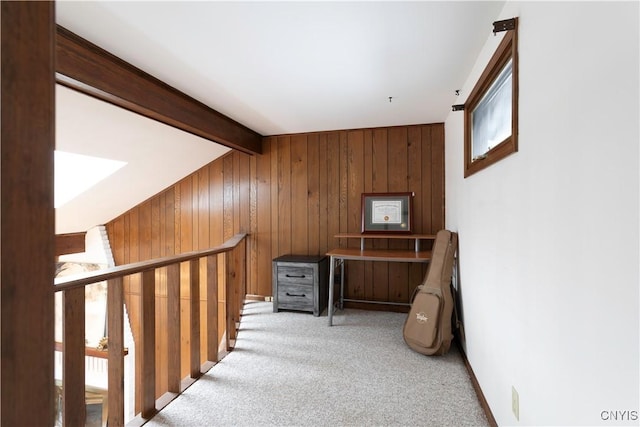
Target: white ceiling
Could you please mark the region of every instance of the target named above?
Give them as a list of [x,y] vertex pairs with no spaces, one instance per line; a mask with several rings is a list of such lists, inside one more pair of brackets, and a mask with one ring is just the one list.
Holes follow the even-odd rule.
[[[369,2],[298,2],[140,1],[56,1],[57,23],[183,92],[263,135],[412,124],[443,122],[456,100],[455,91],[462,86],[504,3],[475,1]],[[127,161],[122,149],[138,150],[146,155],[161,155],[158,150],[166,150],[164,161],[180,158],[180,162],[191,168],[199,160],[212,161],[220,146],[123,111],[99,119],[106,125],[104,139],[95,130],[93,111],[89,106],[73,107],[62,105],[67,103],[103,104],[98,110],[107,108],[100,100],[78,101],[85,96],[66,94],[58,99],[58,117],[67,107],[71,116],[58,125],[58,147],[64,145],[68,151],[104,156]],[[58,209],[58,232],[78,231],[107,221],[156,193],[198,167],[168,175],[178,162],[171,162],[164,168],[138,165],[124,168],[139,168],[145,179],[132,176],[122,179],[114,193],[127,200],[127,207],[110,210],[99,218],[82,212],[88,200],[77,199],[62,210]],[[128,122],[150,122],[162,129],[152,138],[121,128],[126,114],[135,117]],[[144,181],[150,195],[130,197],[132,182]],[[185,139],[198,146],[217,147],[205,156],[197,150],[185,149]],[[73,133],[79,122],[85,123],[85,133]],[[166,144],[157,145],[156,139],[163,140]],[[62,221],[72,211],[74,217]]]

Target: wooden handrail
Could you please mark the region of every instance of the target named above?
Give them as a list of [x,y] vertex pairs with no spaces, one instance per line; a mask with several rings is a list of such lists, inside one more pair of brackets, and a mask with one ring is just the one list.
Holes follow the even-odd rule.
[[56,288],[56,292],[80,287],[115,278],[143,272],[149,270],[165,267],[174,264],[200,258],[211,255],[227,252],[235,247],[246,237],[246,233],[240,233],[227,240],[223,244],[211,249],[189,252],[177,255],[174,255],[147,261],[143,261],[90,272],[56,278],[54,282]]
[[[99,358],[104,359],[108,359],[108,349],[102,350],[97,349],[99,348],[91,347],[85,347],[85,355],[91,357]],[[60,352],[64,351],[64,347],[62,342],[55,342],[54,346],[55,350]],[[125,357],[129,353],[128,349],[124,349],[123,354]]]
[[[245,276],[246,262],[246,233],[240,233],[214,248],[186,253],[55,279],[54,292],[62,292],[63,310],[63,342],[54,349],[63,352],[64,363],[62,384],[63,426],[83,424],[85,417],[85,393],[84,360],[87,350],[84,345],[84,321],[85,313],[84,286],[107,280],[107,315],[109,352],[105,352],[108,359],[108,424],[115,426],[124,425],[124,357],[123,308],[124,304],[123,277],[141,273],[140,310],[140,338],[137,342],[141,347],[135,351],[140,357],[142,380],[136,393],[140,395],[141,408],[136,420],[148,420],[218,361],[218,278],[217,269],[218,255],[225,254],[225,269],[224,282],[226,322],[224,334],[227,351],[232,350],[243,299],[246,292]],[[166,330],[169,353],[172,359],[167,369],[168,380],[168,391],[156,400],[156,380],[155,269],[167,267],[167,295],[169,299],[166,309],[170,327]],[[180,265],[184,262],[189,262],[190,326],[190,372],[187,378],[180,380]],[[203,277],[200,273],[200,258],[206,258],[206,314],[207,348],[204,364],[200,358],[200,287]]]

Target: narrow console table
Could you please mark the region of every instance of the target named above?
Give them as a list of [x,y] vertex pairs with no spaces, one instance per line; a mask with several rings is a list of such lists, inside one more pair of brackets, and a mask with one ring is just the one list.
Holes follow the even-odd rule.
[[[419,243],[423,240],[434,240],[436,235],[412,234],[405,234],[401,235],[391,234],[373,234],[343,233],[335,235],[336,238],[356,238],[361,240],[359,249],[355,248],[335,248],[326,253],[330,260],[329,271],[329,287],[328,312],[329,326],[332,326],[332,321],[334,305],[334,294],[335,268],[339,265],[341,269],[341,282],[340,291],[339,308],[342,309],[345,301],[378,303],[393,304],[398,303],[374,301],[345,299],[344,296],[344,262],[348,260],[371,261],[398,262],[409,262],[428,263],[431,257],[431,251],[422,251]],[[414,250],[384,249],[365,249],[365,239],[397,239],[414,240]]]

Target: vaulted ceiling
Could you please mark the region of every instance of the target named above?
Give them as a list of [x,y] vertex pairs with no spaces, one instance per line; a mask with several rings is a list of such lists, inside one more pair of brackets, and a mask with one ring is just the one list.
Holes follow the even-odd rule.
[[[316,131],[442,122],[457,100],[454,92],[462,86],[504,3],[476,1],[368,2],[315,2],[125,1],[56,1],[57,23],[210,107],[265,136]],[[58,91],[57,149],[126,161],[137,160],[125,176],[126,167],[57,211],[57,232],[81,231],[107,221],[163,189],[226,152],[226,148],[60,87]],[[86,206],[95,206],[105,193],[127,200],[101,202],[91,213]],[[138,190],[131,182],[143,182]]]

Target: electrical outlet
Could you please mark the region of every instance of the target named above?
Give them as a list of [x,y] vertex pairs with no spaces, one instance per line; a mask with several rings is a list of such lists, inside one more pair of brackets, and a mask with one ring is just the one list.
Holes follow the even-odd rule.
[[518,393],[514,387],[512,385],[512,409],[513,413],[515,416],[516,420],[520,421],[519,420],[519,397]]

